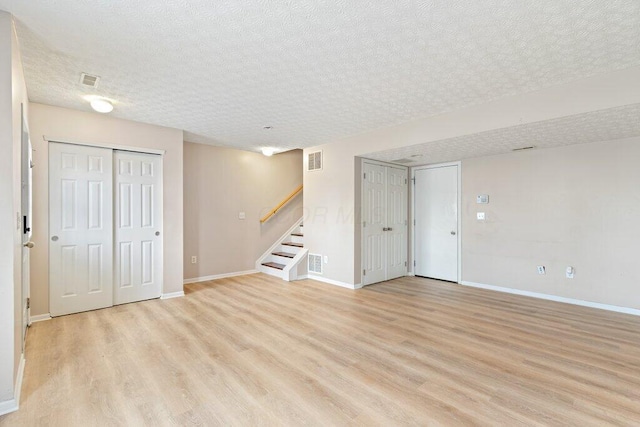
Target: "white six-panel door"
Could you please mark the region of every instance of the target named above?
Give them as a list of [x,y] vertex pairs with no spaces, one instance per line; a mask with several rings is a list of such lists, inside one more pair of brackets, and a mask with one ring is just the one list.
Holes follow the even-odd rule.
[[362,216],[363,224],[363,284],[366,285],[392,279],[406,275],[407,264],[407,169],[364,162],[363,167],[364,174]]
[[414,204],[415,226],[415,275],[457,282],[458,276],[458,165],[434,167],[415,170]]
[[113,280],[112,161],[112,150],[101,148],[55,143],[49,143],[49,196],[50,212],[49,216],[50,258],[50,311],[52,316],[61,315],[111,306],[113,302]]
[[115,151],[115,158],[115,266],[115,283],[114,304],[120,304],[159,297],[162,289],[162,226],[161,157],[157,155],[120,151]]

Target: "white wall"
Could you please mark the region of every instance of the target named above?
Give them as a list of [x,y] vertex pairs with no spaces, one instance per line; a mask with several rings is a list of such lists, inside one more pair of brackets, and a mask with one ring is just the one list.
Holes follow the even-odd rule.
[[[360,283],[360,250],[354,217],[356,189],[361,183],[355,181],[355,166],[354,157],[377,151],[428,142],[505,127],[544,120],[640,102],[640,89],[639,85],[640,67],[636,67],[521,95],[500,99],[489,103],[380,130],[304,150],[304,163],[309,152],[322,150],[324,154],[323,171],[304,172],[305,195],[304,204],[308,216],[305,220],[305,243],[311,252],[329,256],[329,263],[324,266],[324,277],[333,280],[352,285]],[[344,213],[352,213],[347,218]]]
[[[462,276],[464,281],[510,288],[630,308],[640,309],[640,293],[636,290],[640,279],[640,271],[637,267],[640,251],[640,169],[640,137],[624,140],[576,145],[549,149],[528,151],[466,160],[462,162]],[[490,204],[478,205],[475,201],[477,194],[489,194]],[[567,265],[575,268],[575,279],[567,279],[564,272]],[[476,211],[486,212],[486,221],[476,221]],[[537,275],[536,265],[546,266],[546,275]]]
[[0,296],[0,410],[5,410],[17,402],[10,402],[14,397],[14,386],[17,380],[18,368],[22,351],[22,319],[21,308],[22,304],[21,265],[21,230],[17,220],[21,210],[21,183],[20,170],[21,148],[21,105],[28,102],[17,40],[10,15],[0,11],[0,201]]
[[30,127],[32,144],[35,150],[33,177],[34,186],[33,193],[33,240],[36,246],[31,253],[31,282],[32,316],[49,313],[49,298],[48,207],[48,144],[43,137],[56,140],[91,143],[99,143],[150,149],[166,150],[163,160],[164,262],[163,293],[180,292],[183,288],[183,181],[183,133],[179,130],[118,119],[110,116],[33,103],[30,106]]
[[[259,220],[302,183],[302,150],[294,150],[269,157],[252,152],[185,142],[184,147],[184,246],[184,263],[185,279],[189,279],[254,270],[256,260],[284,233],[302,216],[302,195],[297,196],[266,223],[261,224]],[[238,214],[245,211],[246,219],[240,221]],[[191,256],[198,256],[197,264],[191,264]]]

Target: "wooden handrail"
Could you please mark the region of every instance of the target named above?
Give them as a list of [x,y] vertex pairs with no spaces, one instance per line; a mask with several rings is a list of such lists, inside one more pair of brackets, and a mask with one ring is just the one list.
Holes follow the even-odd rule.
[[291,193],[281,202],[273,209],[266,215],[262,218],[260,219],[260,223],[263,223],[270,219],[272,216],[276,214],[278,210],[279,210],[285,205],[299,193],[302,191],[303,187],[302,183],[298,188],[297,188]]

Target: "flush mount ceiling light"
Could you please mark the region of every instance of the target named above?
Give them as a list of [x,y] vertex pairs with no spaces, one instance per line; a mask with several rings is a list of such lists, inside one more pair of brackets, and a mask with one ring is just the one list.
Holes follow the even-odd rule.
[[108,100],[103,98],[96,97],[91,99],[90,102],[91,107],[97,112],[102,113],[108,113],[112,111],[114,107],[112,103]]
[[275,151],[273,148],[269,147],[263,147],[262,150],[261,149],[263,155],[267,156],[271,156],[273,155]]

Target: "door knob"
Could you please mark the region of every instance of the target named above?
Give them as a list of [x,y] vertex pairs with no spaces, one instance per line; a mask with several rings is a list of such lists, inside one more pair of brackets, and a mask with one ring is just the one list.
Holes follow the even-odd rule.
[[51,240],[55,242],[56,241],[58,240],[58,236],[53,236],[52,235]]
[[36,245],[32,242],[30,241],[22,245],[25,247],[30,249],[34,247]]
[[157,230],[155,233],[156,236],[159,236],[160,234],[159,230],[158,232]]
[[389,227],[388,226],[387,231],[392,231],[392,229],[393,228]]
[[452,235],[456,235],[456,232],[455,231],[451,231],[450,234]]

